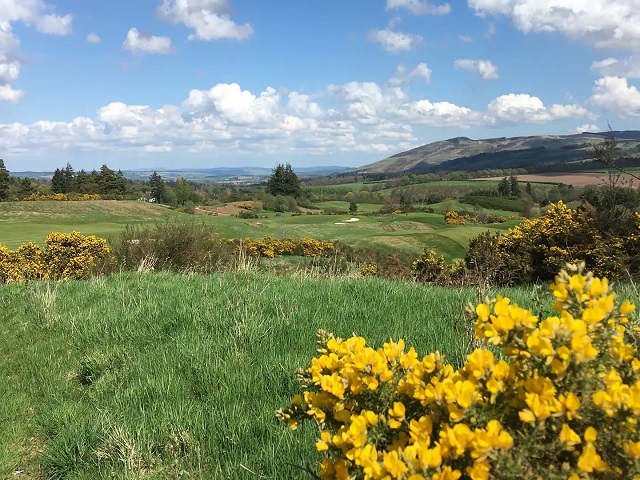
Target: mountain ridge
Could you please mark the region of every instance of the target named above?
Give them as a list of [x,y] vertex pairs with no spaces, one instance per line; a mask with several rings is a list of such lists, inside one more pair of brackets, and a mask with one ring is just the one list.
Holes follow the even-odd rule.
[[[596,143],[600,143],[609,132],[584,132],[579,134],[563,135],[545,135],[491,138],[474,140],[467,137],[456,137],[431,143],[398,153],[377,162],[359,167],[352,172],[360,174],[407,173],[430,170],[440,167],[445,170],[459,169],[464,170],[475,170],[485,168],[516,168],[547,163],[563,163],[563,161],[574,161],[587,158],[585,149]],[[624,131],[612,132],[625,155],[631,152],[640,154],[640,131],[630,130]],[[492,156],[496,158],[497,165],[491,165]],[[469,168],[475,166],[479,168]]]

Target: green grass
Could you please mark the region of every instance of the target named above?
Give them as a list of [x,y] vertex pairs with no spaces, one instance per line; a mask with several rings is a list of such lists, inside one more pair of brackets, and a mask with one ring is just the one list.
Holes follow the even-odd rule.
[[[323,202],[318,202],[314,204],[319,208],[324,209],[331,208],[348,211],[349,210],[350,202],[346,201],[327,201]],[[378,212],[383,205],[379,204],[373,204],[367,203],[357,202],[358,210],[360,212],[369,213],[373,213]]]
[[[462,361],[455,323],[465,305],[479,297],[472,289],[458,290],[371,278],[316,280],[243,273],[206,276],[181,276],[169,274],[128,274],[81,282],[15,284],[0,287],[0,398],[0,478],[11,478],[20,468],[27,478],[122,479],[145,475],[149,478],[283,479],[310,478],[289,464],[302,465],[319,459],[313,448],[315,432],[309,427],[293,433],[274,420],[274,410],[287,405],[297,388],[294,369],[309,364],[315,348],[315,333],[319,327],[346,338],[356,332],[377,347],[390,338],[403,338],[422,355],[437,349],[449,355],[454,364]],[[505,290],[516,301],[522,302],[529,294],[528,288]]]
[[[157,205],[133,202],[97,201],[93,202],[12,202],[0,203],[0,243],[14,249],[21,243],[30,241],[42,245],[48,233],[55,231],[69,233],[74,230],[84,234],[93,234],[105,238],[115,238],[127,224],[151,226],[157,222],[172,221],[195,222],[210,225],[219,236],[224,238],[299,237],[310,237],[328,241],[340,241],[357,248],[368,247],[378,248],[391,253],[397,250],[417,254],[427,247],[436,247],[449,261],[463,257],[470,239],[479,233],[488,230],[503,230],[515,223],[511,222],[505,224],[452,226],[445,223],[442,214],[417,213],[383,216],[362,216],[358,222],[336,225],[349,219],[352,215],[305,215],[293,216],[287,213],[277,216],[271,214],[268,218],[250,219],[216,216],[195,216],[178,213]],[[454,201],[456,209],[473,209]],[[443,202],[442,209],[451,203]]]

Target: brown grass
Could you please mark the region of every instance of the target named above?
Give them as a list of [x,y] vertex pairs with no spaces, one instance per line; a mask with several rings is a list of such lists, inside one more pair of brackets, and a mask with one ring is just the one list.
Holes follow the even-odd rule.
[[[608,181],[608,174],[603,172],[599,173],[580,173],[558,172],[552,173],[534,174],[518,175],[517,177],[520,182],[553,183],[557,184],[562,183],[576,187],[596,185],[605,185]],[[621,178],[628,183],[632,182],[633,178],[629,175],[622,175]],[[486,179],[478,179],[481,180],[501,180],[503,177],[493,177]],[[634,185],[635,189],[639,186],[636,180]]]

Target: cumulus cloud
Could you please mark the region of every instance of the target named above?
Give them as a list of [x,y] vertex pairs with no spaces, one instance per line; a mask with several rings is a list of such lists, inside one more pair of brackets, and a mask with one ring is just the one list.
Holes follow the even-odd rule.
[[600,49],[617,49],[640,48],[640,3],[636,0],[601,0],[579,1],[557,0],[468,0],[468,5],[482,15],[492,14],[510,16],[516,27],[524,32],[559,32],[572,39],[581,39]]
[[142,34],[135,28],[131,28],[128,33],[126,38],[123,44],[123,48],[134,53],[165,54],[169,54],[173,53],[172,40],[168,37],[157,36]]
[[637,87],[629,84],[626,78],[612,76],[608,76],[596,80],[593,94],[590,100],[590,102],[606,111],[612,112],[623,118],[633,118],[640,117],[640,92]]
[[471,71],[477,73],[485,80],[493,80],[499,78],[499,73],[497,67],[489,60],[479,60],[459,59],[454,62],[455,67]]
[[546,107],[540,98],[526,94],[509,94],[500,96],[489,103],[485,117],[486,122],[490,125],[514,125],[528,123],[541,123],[555,120],[571,118],[595,118],[594,115],[584,108],[577,105],[564,105],[556,104]]
[[591,124],[583,124],[570,131],[569,133],[574,133],[579,134],[587,132],[592,133],[596,133],[601,131],[601,130],[598,126]]
[[41,33],[56,35],[67,35],[71,33],[73,16],[69,14],[61,16],[57,15],[53,12],[53,7],[42,0],[0,0],[0,101],[16,103],[22,99],[26,92],[14,88],[10,85],[18,79],[21,71],[22,63],[16,52],[20,44],[18,39],[13,32],[12,23],[20,22],[29,27],[33,27]]
[[[477,111],[462,105],[425,98],[412,98],[405,81],[396,85],[371,82],[352,82],[330,86],[312,95],[266,87],[260,92],[253,92],[235,84],[217,84],[208,89],[192,89],[180,105],[165,105],[159,108],[148,105],[132,105],[120,102],[112,102],[98,109],[93,117],[79,117],[67,122],[40,121],[28,125],[16,123],[0,126],[0,148],[14,155],[48,153],[63,148],[69,151],[120,151],[146,153],[179,152],[188,153],[214,152],[221,155],[249,153],[280,154],[284,152],[315,154],[364,151],[375,152],[397,151],[415,146],[418,140],[413,128],[424,127],[449,127],[462,128],[546,122],[558,119],[590,117],[589,112],[577,105],[544,105],[541,99],[524,94],[501,96],[492,101],[485,111]],[[400,69],[404,77],[424,78],[430,71],[425,63],[411,69]],[[0,87],[0,98],[16,101],[21,92]]]
[[101,37],[94,33],[91,33],[86,36],[87,43],[88,42],[93,44],[97,44],[101,43]]
[[158,8],[159,16],[166,21],[177,24],[182,24],[196,32],[188,37],[189,39],[210,40],[228,39],[241,40],[249,38],[253,33],[253,27],[247,23],[240,25],[234,22],[230,16],[235,12],[229,0],[163,0],[162,5]]
[[615,76],[629,78],[640,78],[640,56],[631,56],[625,59],[608,58],[600,61],[593,62],[591,66],[591,70],[596,72],[601,75],[606,76]]
[[410,51],[424,39],[421,36],[409,33],[395,31],[390,28],[386,28],[382,30],[375,30],[369,33],[369,40],[379,43],[385,51],[392,53],[401,53]]
[[451,6],[447,3],[441,5],[437,5],[425,0],[387,0],[386,7],[387,10],[399,9],[403,8],[415,15],[445,15],[451,12]]
[[21,90],[17,90],[8,85],[0,85],[0,101],[4,101],[8,102],[15,103],[19,102],[24,96],[25,92]]

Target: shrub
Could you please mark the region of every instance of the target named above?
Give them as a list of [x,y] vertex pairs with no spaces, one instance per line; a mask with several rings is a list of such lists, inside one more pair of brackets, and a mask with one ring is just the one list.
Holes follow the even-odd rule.
[[208,273],[225,269],[233,263],[232,249],[227,242],[218,238],[210,226],[190,223],[166,222],[157,224],[153,227],[138,227],[126,226],[113,248],[117,261],[121,268],[129,270],[135,270],[140,268],[186,272]]
[[77,232],[66,234],[58,232],[52,232],[47,236],[45,250],[30,242],[21,245],[13,252],[0,244],[0,282],[5,283],[49,279],[57,280],[64,279],[80,279],[87,278],[95,269],[103,266],[111,260],[111,252],[107,245],[105,240],[94,236],[84,236]]
[[419,359],[416,351],[392,339],[377,350],[367,346],[364,338],[355,336],[345,340],[322,331],[318,333],[319,353],[308,368],[297,372],[303,394],[295,395],[290,406],[275,413],[293,429],[306,421],[318,426],[319,437],[315,447],[323,456],[317,471],[322,479],[486,480],[531,479],[562,480],[636,478],[640,475],[640,435],[637,418],[640,413],[640,361],[637,350],[640,330],[632,314],[635,308],[629,301],[619,302],[605,280],[583,273],[582,267],[569,266],[569,272],[561,271],[552,285],[555,315],[542,320],[500,295],[466,311],[475,324],[475,338],[499,351],[498,357],[486,347],[474,350],[460,369],[454,369],[438,351]]
[[443,255],[437,256],[436,251],[432,249],[427,249],[412,263],[412,273],[415,279],[422,282],[436,282],[444,273],[446,267],[444,257]]

